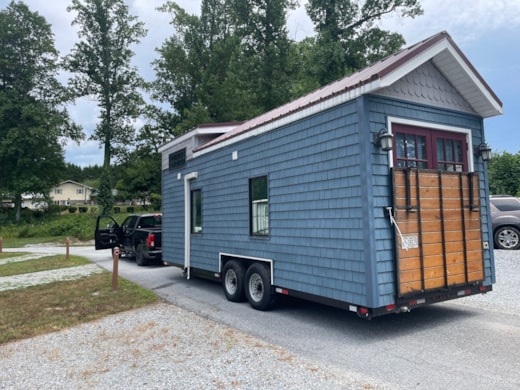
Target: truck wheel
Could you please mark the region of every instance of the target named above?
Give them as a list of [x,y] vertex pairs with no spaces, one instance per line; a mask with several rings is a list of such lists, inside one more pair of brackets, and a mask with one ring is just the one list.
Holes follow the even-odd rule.
[[223,286],[225,295],[228,300],[234,302],[239,302],[244,301],[245,297],[244,290],[245,273],[245,269],[244,265],[240,262],[234,260],[230,260],[224,265],[223,270]]
[[148,263],[146,259],[141,244],[138,244],[135,250],[136,263],[140,266],[144,266],[148,264]]
[[254,263],[247,270],[245,278],[246,282],[245,287],[245,292],[247,299],[252,307],[257,310],[269,310],[274,302],[274,296],[272,289],[268,268],[263,265],[258,263]]
[[520,248],[520,231],[514,227],[510,226],[502,226],[495,231],[494,238],[496,247],[499,249],[515,250]]

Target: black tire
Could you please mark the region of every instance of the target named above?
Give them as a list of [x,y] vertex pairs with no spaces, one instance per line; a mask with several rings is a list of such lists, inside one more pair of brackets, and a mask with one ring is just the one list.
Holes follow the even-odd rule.
[[504,226],[497,228],[494,234],[495,247],[498,249],[515,250],[520,248],[520,232],[517,228],[510,226]]
[[241,302],[245,300],[245,294],[244,290],[245,280],[245,266],[240,262],[233,260],[229,260],[231,261],[226,262],[223,268],[222,277],[222,283],[224,290],[225,295],[228,300],[234,302]]
[[271,308],[274,302],[274,294],[272,289],[268,267],[265,266],[259,263],[254,263],[247,270],[245,278],[245,294],[249,303],[254,309],[263,311],[268,310]]
[[138,244],[135,250],[135,256],[137,265],[141,266],[145,266],[148,265],[148,262],[144,254],[141,244]]

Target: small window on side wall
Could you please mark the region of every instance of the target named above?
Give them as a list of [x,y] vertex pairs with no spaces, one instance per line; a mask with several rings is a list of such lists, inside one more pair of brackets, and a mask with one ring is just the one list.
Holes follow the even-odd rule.
[[177,151],[170,154],[169,155],[169,170],[178,169],[184,167],[186,163],[186,148]]
[[268,190],[268,183],[267,176],[261,176],[249,180],[250,215],[250,236],[265,236],[269,235],[269,213]]
[[202,233],[202,194],[200,189],[191,191],[191,233],[196,234]]

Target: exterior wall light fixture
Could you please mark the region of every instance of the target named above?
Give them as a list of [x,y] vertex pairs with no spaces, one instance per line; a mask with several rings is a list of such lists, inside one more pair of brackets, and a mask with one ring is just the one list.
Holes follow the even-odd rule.
[[393,136],[386,128],[382,128],[378,133],[374,134],[374,144],[378,146],[380,146],[383,151],[388,151],[392,150],[393,146]]
[[489,161],[492,157],[492,149],[486,143],[482,143],[477,147],[475,155],[476,154],[479,155],[482,159],[484,161]]

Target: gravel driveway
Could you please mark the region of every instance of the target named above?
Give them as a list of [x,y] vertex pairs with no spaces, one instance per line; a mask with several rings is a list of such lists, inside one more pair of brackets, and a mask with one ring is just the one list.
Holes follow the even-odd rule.
[[[0,346],[0,389],[206,389],[371,389],[388,387],[368,385],[356,379],[355,375],[346,371],[341,372],[301,358],[280,348],[166,302],[162,302],[139,309],[108,316],[100,320],[83,324],[69,329]],[[0,279],[0,285],[7,289],[58,280],[83,275],[77,270],[63,269]],[[101,267],[94,264],[82,268],[87,273],[103,271]],[[21,260],[35,257],[25,256]]]
[[201,317],[168,303],[159,303],[143,308],[110,316],[63,331],[0,346],[0,389],[224,389],[366,389],[379,388],[361,383],[346,372],[338,372],[300,358],[278,347],[268,344],[236,330]]
[[[341,370],[321,362],[307,359],[245,333],[166,302],[161,302],[137,310],[116,314],[66,330],[0,346],[0,389],[135,389],[384,389],[396,388],[384,383],[378,383],[371,378],[360,376],[346,367]],[[495,251],[498,282],[490,294],[457,300],[457,304],[474,306],[486,310],[517,315],[520,305],[517,296],[520,279],[520,251]]]

